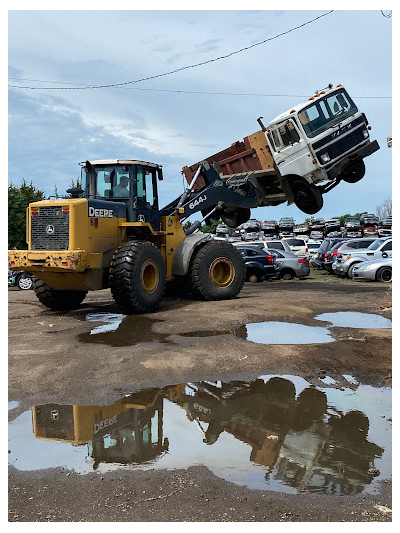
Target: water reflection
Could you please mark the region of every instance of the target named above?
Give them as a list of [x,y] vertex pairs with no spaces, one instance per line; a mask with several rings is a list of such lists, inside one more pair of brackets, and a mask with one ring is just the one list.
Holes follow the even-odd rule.
[[[185,467],[189,464],[198,464],[198,458],[217,456],[223,445],[223,458],[220,465],[214,464],[219,475],[225,476],[225,471],[235,469],[248,470],[249,474],[246,484],[253,487],[250,474],[256,465],[263,467],[264,487],[282,491],[290,487],[298,491],[315,492],[330,494],[352,494],[361,492],[375,478],[372,468],[385,449],[367,439],[371,420],[360,409],[348,408],[354,404],[354,396],[346,407],[346,392],[335,391],[341,399],[334,403],[328,401],[327,392],[307,385],[298,395],[292,381],[281,376],[249,381],[185,383],[131,394],[108,406],[44,405],[32,408],[34,438],[48,441],[69,443],[75,446],[86,445],[92,468],[97,469],[102,462],[122,465],[150,463],[160,465],[167,464],[168,457],[173,458],[175,467]],[[247,459],[238,446],[250,447]],[[203,460],[213,471],[213,461]],[[381,418],[382,409],[378,408],[375,416]],[[173,412],[167,406],[178,406],[178,410]],[[228,447],[225,435],[233,439]],[[66,464],[61,457],[58,464]]]

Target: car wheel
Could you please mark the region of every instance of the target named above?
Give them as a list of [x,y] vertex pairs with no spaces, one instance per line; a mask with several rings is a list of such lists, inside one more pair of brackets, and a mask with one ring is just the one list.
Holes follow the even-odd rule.
[[388,283],[392,281],[392,268],[390,267],[381,267],[377,272],[376,276],[376,280],[380,282],[383,282]]
[[21,290],[28,290],[32,289],[33,285],[33,282],[31,277],[23,277],[23,275],[20,275],[17,280],[17,284],[16,282],[17,287]]
[[281,279],[286,280],[292,280],[295,276],[294,272],[290,270],[285,270],[281,272],[280,277]]
[[248,280],[250,283],[254,283],[258,282],[258,276],[255,274],[251,274],[250,276],[249,274]]
[[360,263],[353,263],[349,268],[347,272],[347,276],[349,279],[353,279],[353,272],[354,268]]

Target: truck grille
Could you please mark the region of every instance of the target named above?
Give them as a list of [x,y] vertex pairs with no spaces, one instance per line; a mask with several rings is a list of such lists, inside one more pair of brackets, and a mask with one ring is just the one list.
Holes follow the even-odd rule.
[[355,130],[352,130],[350,134],[342,137],[339,137],[337,141],[324,148],[317,152],[317,156],[320,163],[325,164],[321,159],[321,154],[328,153],[331,161],[335,159],[361,143],[366,140],[364,137],[362,130],[364,128],[359,128]]
[[69,247],[69,214],[62,214],[62,206],[41,206],[39,209],[39,215],[31,215],[31,250],[67,250]]

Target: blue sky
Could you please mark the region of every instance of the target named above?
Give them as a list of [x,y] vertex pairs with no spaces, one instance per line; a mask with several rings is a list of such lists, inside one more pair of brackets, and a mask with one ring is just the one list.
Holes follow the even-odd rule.
[[[391,96],[392,75],[391,70],[391,21],[375,11],[337,11],[299,30],[226,59],[164,77],[121,88],[85,90],[9,89],[9,181],[18,184],[24,178],[53,195],[55,184],[59,192],[64,191],[79,174],[79,162],[88,159],[111,158],[134,158],[164,164],[164,180],[160,185],[160,205],[165,205],[183,190],[181,168],[216,152],[258,130],[257,117],[263,116],[265,122],[304,99],[295,95],[310,96],[330,82],[344,84],[360,109],[365,112],[372,126],[371,137],[378,139],[381,149],[366,160],[367,174],[359,184],[342,184],[324,196],[324,207],[320,213],[325,218],[358,211],[374,212],[377,205],[391,196],[391,150],[387,148],[386,139],[392,132],[392,103],[390,99],[360,98],[367,96]],[[9,11],[9,76],[11,85],[59,87],[54,81],[75,84],[106,84],[123,82],[161,73],[223,55],[280,33],[320,15],[323,11],[66,11]],[[299,223],[305,216],[296,206],[281,206],[254,210],[252,215],[262,220],[293,216]],[[178,90],[208,92],[273,94],[279,97],[168,93]],[[48,80],[43,83],[24,80]]]

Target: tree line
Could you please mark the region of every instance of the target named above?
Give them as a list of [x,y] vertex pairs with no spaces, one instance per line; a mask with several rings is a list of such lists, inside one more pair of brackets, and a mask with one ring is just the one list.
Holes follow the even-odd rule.
[[[26,209],[30,203],[46,199],[44,191],[35,186],[31,181],[29,184],[23,179],[21,185],[17,186],[12,183],[8,185],[8,249],[26,249]],[[387,217],[392,215],[392,200],[387,198],[384,202],[376,207],[376,214],[381,218]],[[222,221],[218,221],[209,226],[205,225],[201,226],[201,231],[214,234],[218,225]],[[337,217],[339,219],[341,226],[344,226],[345,219],[350,216],[359,217],[367,212],[366,211],[353,214],[347,213]],[[53,196],[56,198],[69,198],[71,195],[59,196],[56,185]],[[75,187],[79,186],[79,181],[72,180],[71,187]],[[184,227],[189,227],[191,223],[189,221],[185,223]],[[312,218],[306,218],[304,223],[309,223]]]

